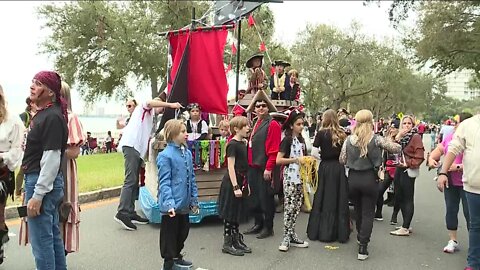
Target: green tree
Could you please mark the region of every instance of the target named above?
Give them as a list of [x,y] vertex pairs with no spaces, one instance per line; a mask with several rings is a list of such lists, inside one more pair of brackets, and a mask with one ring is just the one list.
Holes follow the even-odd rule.
[[480,17],[479,13],[480,9],[480,1],[425,1],[420,4],[418,10],[419,19],[418,24],[405,39],[405,43],[408,48],[412,49],[417,59],[419,64],[427,65],[443,74],[447,74],[460,69],[464,69],[473,70],[477,77],[480,72]]
[[176,1],[143,1],[121,2],[99,1],[79,1],[60,4],[47,4],[40,7],[37,12],[45,22],[44,27],[51,29],[51,35],[46,38],[42,44],[42,53],[53,55],[56,69],[60,71],[67,81],[76,85],[85,100],[92,101],[104,96],[112,96],[123,97],[131,93],[126,86],[127,77],[133,76],[140,82],[148,82],[151,86],[152,98],[158,94],[158,82],[163,80],[166,74],[167,44],[157,33],[187,26],[191,21],[191,10],[194,6],[199,13],[206,11],[208,4],[204,2]]

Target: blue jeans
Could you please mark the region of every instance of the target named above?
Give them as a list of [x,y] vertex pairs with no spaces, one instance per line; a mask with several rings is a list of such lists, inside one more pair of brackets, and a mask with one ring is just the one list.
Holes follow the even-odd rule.
[[[63,189],[64,183],[63,177],[60,172],[54,181],[53,190],[46,194],[43,199],[41,209],[41,214],[33,218],[27,218],[29,241],[31,244],[37,270],[67,270],[64,246],[59,228],[59,216],[58,212],[59,206],[63,199],[64,193]],[[25,174],[25,198],[27,202],[33,196],[35,185],[37,182],[39,175],[38,173]]]
[[467,261],[468,266],[469,266],[476,270],[480,270],[480,194],[471,193],[466,191],[465,192],[468,204],[469,211],[470,217],[469,242],[469,247]]
[[466,199],[465,192],[462,186],[455,186],[451,185],[444,190],[444,196],[446,207],[446,217],[445,215],[447,229],[452,231],[456,231],[458,227],[458,216],[460,201],[462,202],[463,213],[467,223],[467,228],[469,228],[469,218],[468,205]]

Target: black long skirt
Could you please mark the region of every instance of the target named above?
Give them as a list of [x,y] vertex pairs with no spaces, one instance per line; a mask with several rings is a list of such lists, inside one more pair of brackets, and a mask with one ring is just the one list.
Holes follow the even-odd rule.
[[338,160],[322,160],[318,171],[319,177],[319,183],[314,198],[312,209],[309,218],[307,229],[307,235],[310,240],[318,240],[324,242],[332,242],[336,241],[343,243],[348,241],[350,233],[350,219],[348,201],[348,183],[345,174],[345,167],[340,164]]
[[[247,208],[245,198],[239,197],[241,198],[235,197],[232,184],[229,176],[227,172],[224,176],[221,184],[220,191],[217,203],[218,211],[220,217],[225,220],[232,222],[241,223],[247,221]],[[240,175],[237,175],[237,181],[241,181]]]

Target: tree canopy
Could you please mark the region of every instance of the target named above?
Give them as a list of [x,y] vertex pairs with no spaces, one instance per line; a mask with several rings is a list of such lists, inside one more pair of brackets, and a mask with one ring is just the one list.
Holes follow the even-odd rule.
[[354,22],[347,32],[328,25],[308,25],[305,30],[298,35],[298,41],[292,48],[294,63],[298,68],[304,83],[306,107],[313,111],[327,107],[337,109],[341,107],[349,107],[354,110],[369,108],[378,116],[400,111],[421,112],[426,109],[425,104],[430,97],[437,82],[434,78],[414,72],[403,57],[394,50],[367,37],[361,33],[361,27]]

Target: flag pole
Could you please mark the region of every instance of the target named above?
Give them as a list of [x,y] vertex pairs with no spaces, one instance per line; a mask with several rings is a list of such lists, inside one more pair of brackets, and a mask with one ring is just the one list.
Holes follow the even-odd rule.
[[236,83],[235,100],[238,101],[239,84],[240,70],[240,57],[241,47],[240,49],[241,43],[241,33],[242,19],[241,17],[238,21],[238,25],[237,42],[237,55],[236,64]]

